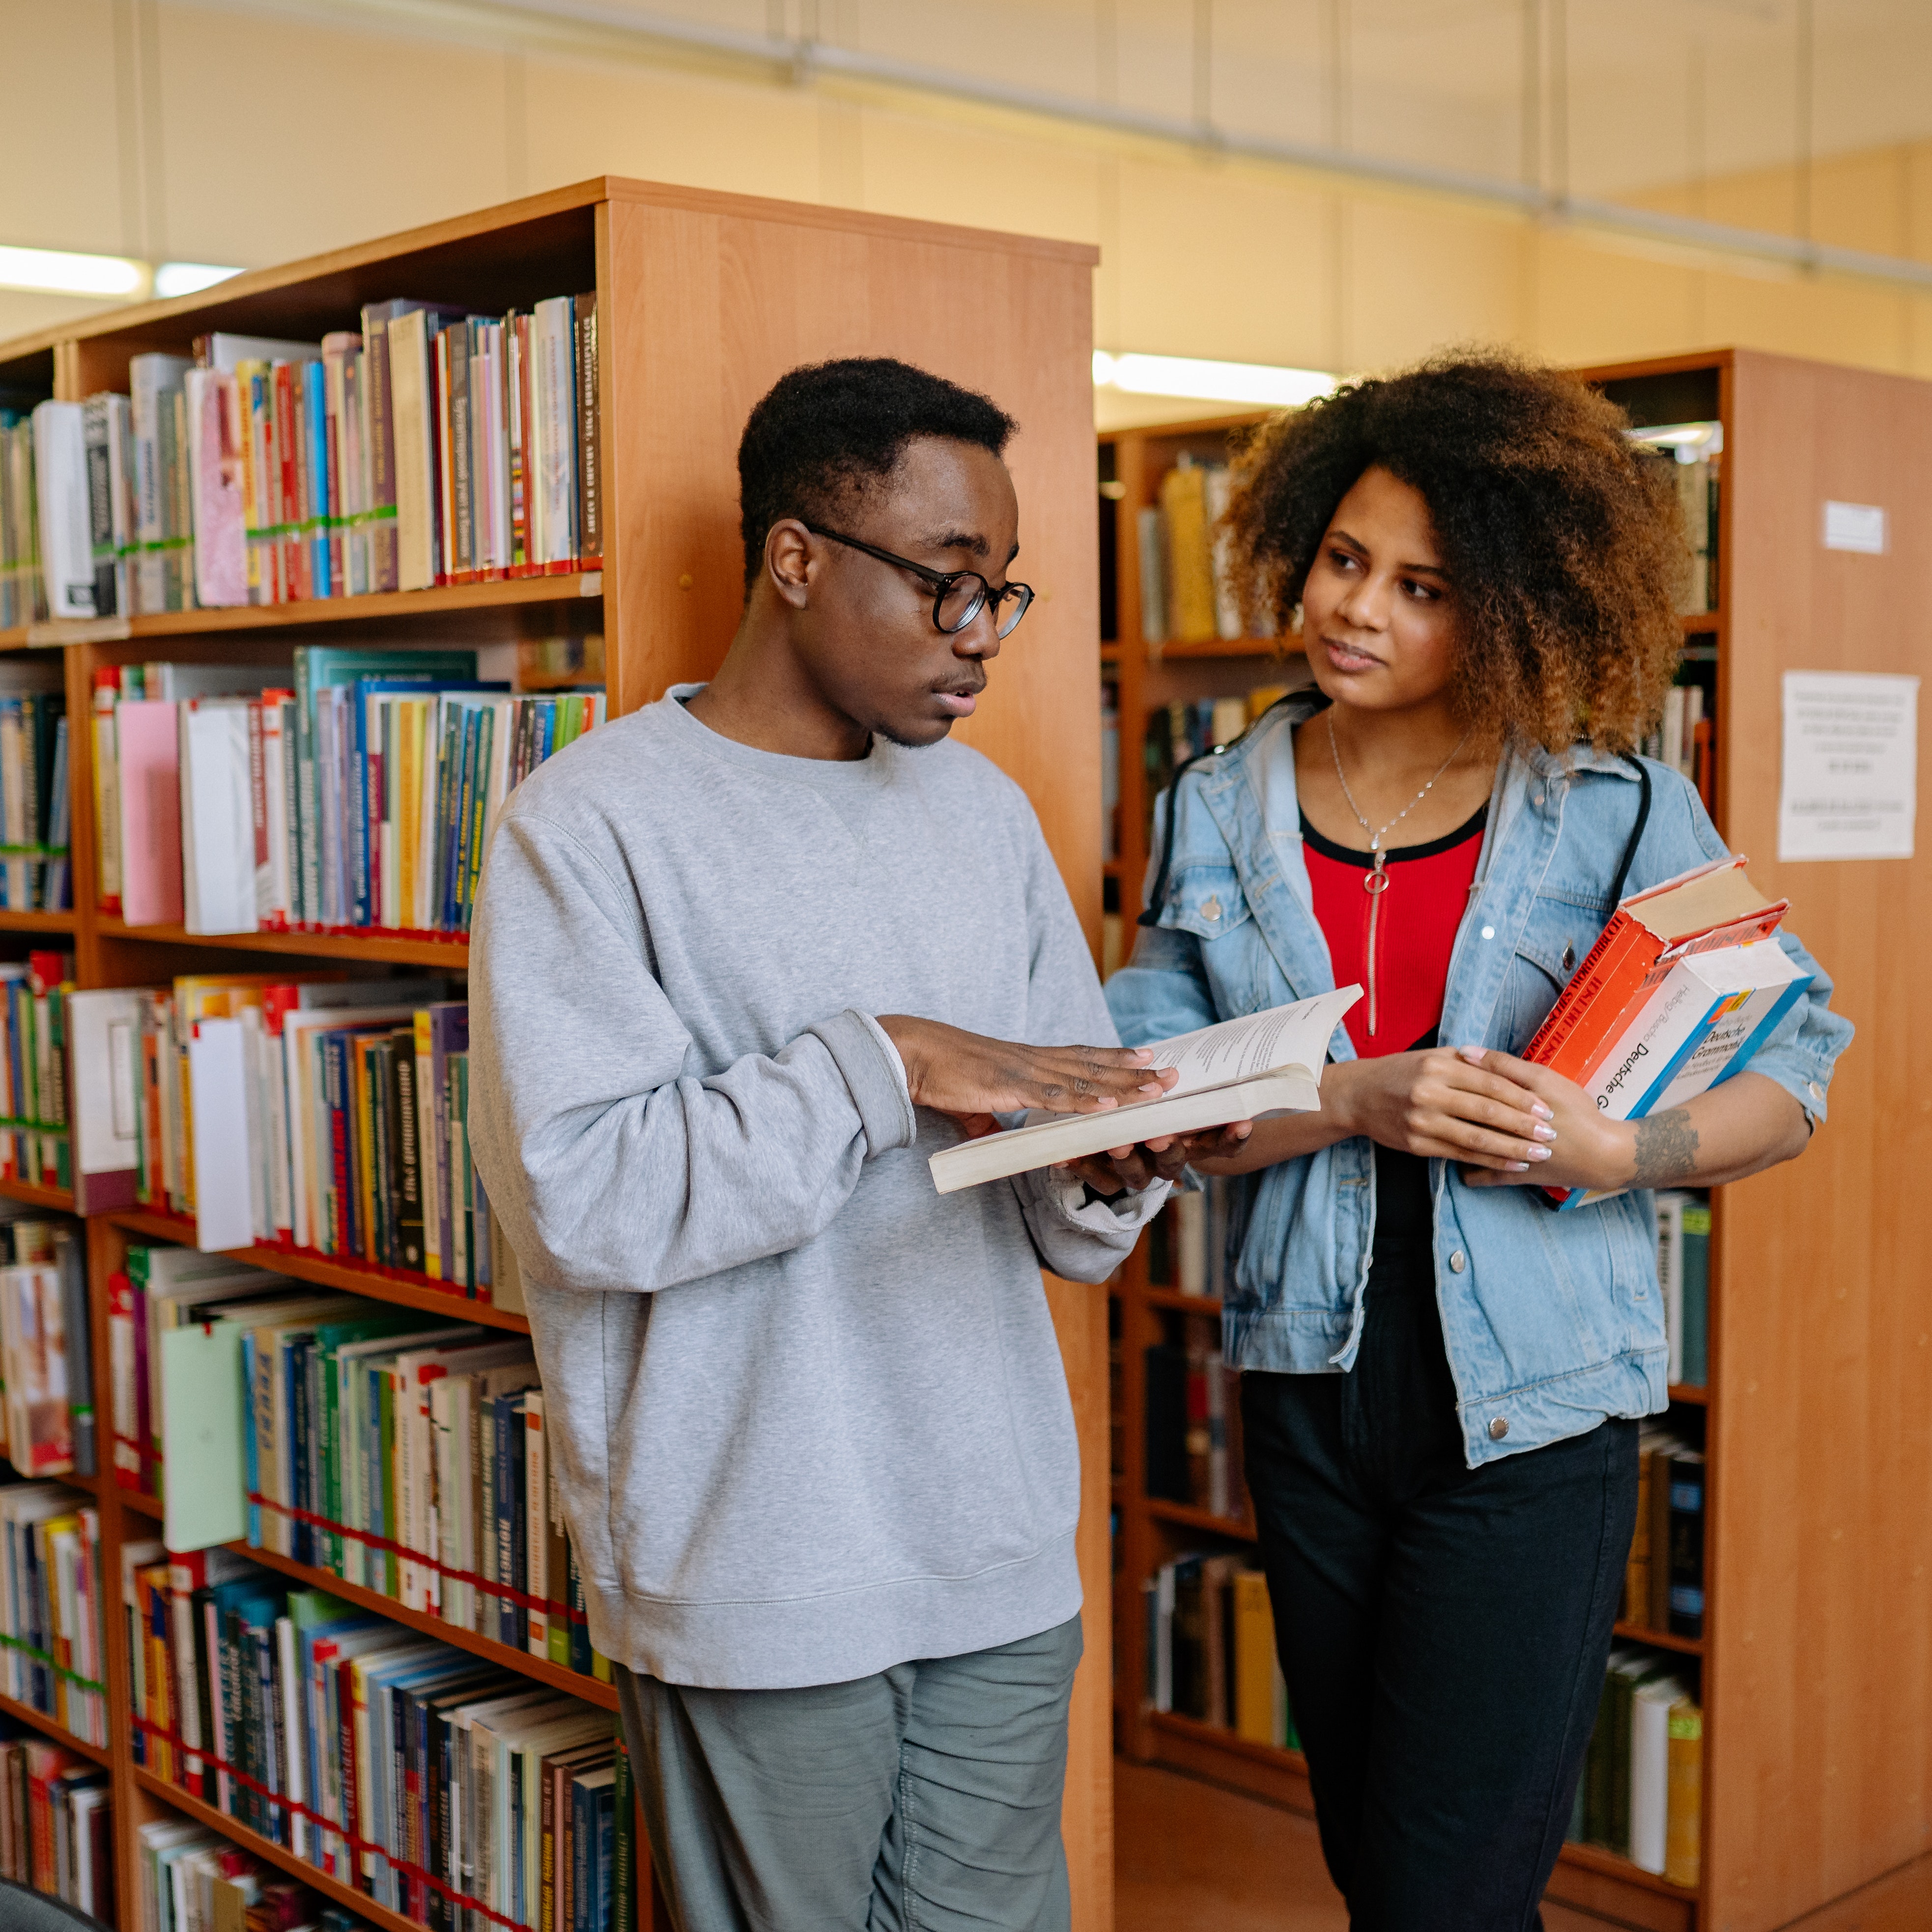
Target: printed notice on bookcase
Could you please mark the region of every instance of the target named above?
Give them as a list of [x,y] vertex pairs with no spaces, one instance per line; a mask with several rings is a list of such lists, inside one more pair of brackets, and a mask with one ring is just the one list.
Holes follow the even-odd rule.
[[1783,751],[1778,849],[1780,860],[1890,859],[1913,856],[1916,782],[1916,718],[1919,679],[1916,676],[1795,671],[1785,673],[1783,685]]

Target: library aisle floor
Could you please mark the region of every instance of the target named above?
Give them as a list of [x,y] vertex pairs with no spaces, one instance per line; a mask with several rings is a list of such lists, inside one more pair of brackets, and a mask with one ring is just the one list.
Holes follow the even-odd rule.
[[[1323,1868],[1314,1820],[1178,1772],[1117,1758],[1114,1762],[1116,1876],[1115,1932],[1347,1932],[1348,1913]],[[1932,1922],[1932,1856],[1898,1870],[1787,1929],[1787,1932],[1921,1932]],[[1544,1906],[1544,1932],[1605,1932],[1609,1922],[1553,1904]]]

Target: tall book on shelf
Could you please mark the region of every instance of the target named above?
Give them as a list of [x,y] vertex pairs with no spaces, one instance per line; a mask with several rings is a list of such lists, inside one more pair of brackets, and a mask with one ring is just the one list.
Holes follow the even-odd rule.
[[[1668,1710],[1670,1858],[1646,1870],[1662,1804],[1652,1765],[1635,1779],[1651,1827],[1632,1831],[1630,1751],[1594,1747],[1585,1798],[1548,1890],[1550,1898],[1645,1932],[1771,1932],[1932,1848],[1926,1807],[1932,1678],[1922,1667],[1932,1562],[1932,1350],[1924,1344],[1924,1268],[1932,1214],[1918,1181],[1932,1041],[1910,1022],[1917,963],[1932,940],[1932,880],[1927,858],[1786,861],[1778,849],[1784,675],[1798,671],[1911,674],[1932,658],[1932,607],[1924,595],[1922,559],[1932,551],[1932,383],[1736,350],[1581,370],[1646,429],[1690,432],[1646,446],[1673,454],[1699,566],[1677,698],[1651,751],[1694,778],[1719,828],[1835,981],[1834,1004],[1860,1029],[1833,1082],[1830,1120],[1801,1160],[1692,1202],[1708,1282],[1702,1382],[1673,1384],[1656,1469],[1658,1496],[1618,1631],[1622,1683],[1646,1670],[1684,1694]],[[1175,1215],[1125,1265],[1114,1284],[1116,1730],[1123,1750],[1311,1810],[1300,1754],[1156,1705],[1149,1645],[1172,1640],[1160,1605],[1163,1568],[1250,1548],[1252,1524],[1150,1491],[1149,1430],[1164,1426],[1148,1375],[1177,1375],[1189,1334],[1219,1312],[1210,1268]],[[1107,891],[1127,952],[1140,900],[1153,770],[1144,755],[1148,718],[1197,668],[1180,652],[1227,652],[1228,644],[1158,644],[1144,631],[1142,538],[1166,468],[1227,426],[1216,422],[1101,439],[1102,532],[1109,569],[1100,670],[1118,738],[1118,810]],[[1883,509],[1883,548],[1838,548],[1827,504]],[[1219,664],[1214,690],[1240,688],[1232,664]]]
[[[734,630],[741,599],[735,440],[752,404],[788,367],[844,354],[898,355],[992,394],[1027,426],[1012,458],[1041,607],[962,736],[1028,790],[1083,922],[1098,941],[1102,882],[1092,829],[1102,754],[1098,723],[1083,692],[1096,628],[1095,526],[1082,506],[1091,430],[1089,248],[605,177],[226,282],[200,296],[112,313],[0,346],[0,395],[67,402],[130,390],[130,364],[145,355],[190,360],[206,338],[267,339],[258,358],[309,343],[341,364],[369,317],[395,311],[500,318],[574,295],[580,472],[573,496],[543,506],[559,538],[524,572],[478,549],[418,590],[381,563],[394,477],[375,465],[360,495],[307,500],[325,543],[335,512],[376,518],[368,556],[342,574],[350,594],[218,608],[171,608],[53,624],[10,567],[0,650],[56,651],[70,718],[86,727],[99,689],[151,663],[236,667],[254,690],[282,676],[298,645],[399,650],[532,646],[544,662],[600,663],[612,716],[711,674]],[[102,901],[96,818],[104,809],[89,728],[79,729],[68,760],[73,911],[0,910],[0,953],[70,944],[80,989],[165,986],[184,974],[339,970],[460,976],[467,958],[462,932],[266,930],[220,935],[128,922]],[[76,1486],[99,1503],[110,1745],[63,1743],[109,1770],[118,1894],[131,1912],[153,1827],[182,1818],[220,1834],[386,1932],[416,1924],[163,1778],[130,1741],[134,1653],[118,1583],[157,1566],[161,1503],[117,1483],[111,1468]],[[1102,1932],[1112,1922],[1105,1299],[1094,1289],[1046,1280],[1085,1454],[1081,1556],[1088,1604],[1088,1659],[1076,1682],[1064,1819],[1076,1928]],[[251,1552],[292,1592],[316,1591],[609,1712],[611,1687],[528,1648],[520,1651],[274,1550]],[[528,1327],[505,1280],[488,1302],[453,1296],[416,1274],[268,1244],[244,1251],[248,1264],[299,1282],[515,1336]],[[110,1361],[110,1283],[133,1246],[194,1240],[193,1221],[126,1199],[87,1219],[89,1336],[97,1363]],[[462,479],[472,520],[519,480],[471,470]],[[0,1178],[0,1193],[70,1209],[70,1191]],[[620,1895],[635,1899],[634,1932],[664,1922],[641,1874]],[[342,404],[319,388],[316,424]],[[539,1568],[568,1570],[561,1540]],[[464,346],[497,352],[487,328]]]

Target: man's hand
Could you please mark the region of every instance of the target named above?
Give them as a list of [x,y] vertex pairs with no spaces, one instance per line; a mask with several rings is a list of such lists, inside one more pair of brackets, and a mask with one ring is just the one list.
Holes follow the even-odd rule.
[[1151,1050],[1089,1046],[1036,1047],[982,1036],[933,1020],[887,1014],[877,1018],[901,1054],[914,1104],[956,1116],[970,1138],[993,1130],[995,1114],[1037,1108],[1086,1114],[1162,1094],[1178,1078],[1173,1069],[1153,1070]]
[[1187,1166],[1196,1161],[1229,1155],[1241,1149],[1252,1128],[1252,1121],[1242,1121],[1184,1136],[1165,1137],[1108,1150],[1105,1154],[1058,1164],[1054,1171],[1070,1173],[1102,1197],[1110,1198],[1122,1191],[1140,1191],[1158,1180],[1176,1181]]

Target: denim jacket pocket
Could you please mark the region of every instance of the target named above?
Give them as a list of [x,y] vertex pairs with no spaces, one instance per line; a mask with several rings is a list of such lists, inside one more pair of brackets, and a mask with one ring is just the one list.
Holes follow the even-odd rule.
[[1229,936],[1252,916],[1235,867],[1226,860],[1178,862],[1158,918],[1162,926],[1185,931],[1207,942]]
[[1539,895],[1523,927],[1505,978],[1498,1017],[1507,1050],[1520,1054],[1534,1036],[1579,964],[1598,939],[1610,911],[1607,902],[1558,893]]

